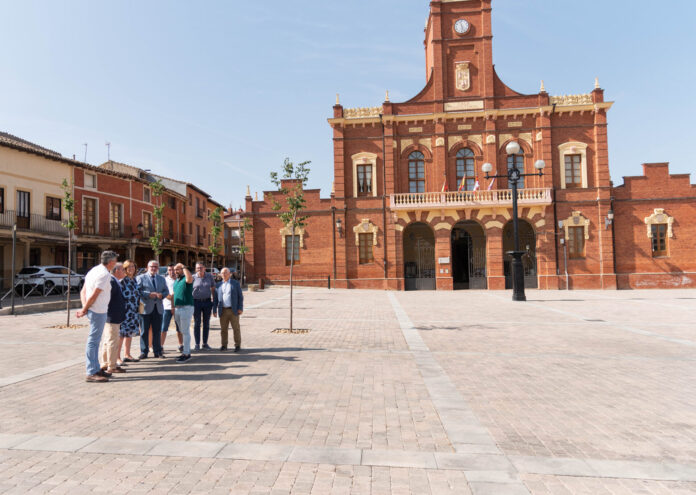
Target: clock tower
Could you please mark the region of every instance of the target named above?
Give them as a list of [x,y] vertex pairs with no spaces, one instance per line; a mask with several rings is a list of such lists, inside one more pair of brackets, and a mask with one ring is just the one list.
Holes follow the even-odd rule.
[[425,28],[426,78],[431,89],[430,95],[437,103],[472,100],[484,100],[495,96],[495,80],[492,57],[491,0],[433,0],[430,5],[430,14]]

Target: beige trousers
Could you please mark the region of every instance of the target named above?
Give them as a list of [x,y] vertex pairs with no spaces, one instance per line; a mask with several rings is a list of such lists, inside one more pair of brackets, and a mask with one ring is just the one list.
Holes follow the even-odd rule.
[[119,336],[120,324],[107,323],[102,337],[100,357],[100,364],[102,368],[113,369],[117,367]]
[[234,314],[233,310],[230,308],[224,308],[220,316],[221,334],[221,346],[228,347],[228,329],[230,324],[232,325],[234,338],[235,346],[241,346],[241,333],[239,321],[239,316]]

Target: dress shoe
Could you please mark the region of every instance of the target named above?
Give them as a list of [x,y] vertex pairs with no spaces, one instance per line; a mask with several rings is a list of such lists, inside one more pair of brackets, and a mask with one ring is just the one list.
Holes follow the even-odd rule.
[[239,352],[241,350],[241,346],[237,345],[236,344],[234,351],[235,352]]
[[107,378],[111,377],[112,374],[111,373],[104,370],[101,370],[97,372],[96,375]]
[[221,346],[219,350],[222,351],[226,351],[228,349],[227,346]]
[[126,370],[120,367],[115,367],[117,368],[109,369],[107,372],[111,374],[116,373],[126,373]]
[[205,342],[202,346],[202,349],[209,350],[212,348],[206,343]]
[[106,382],[110,381],[106,377],[95,374],[96,375],[90,375],[86,377],[86,382],[93,382],[97,383]]

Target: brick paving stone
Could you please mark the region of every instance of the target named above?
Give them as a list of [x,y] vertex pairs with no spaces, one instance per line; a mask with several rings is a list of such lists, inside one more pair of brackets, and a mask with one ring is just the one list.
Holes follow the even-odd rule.
[[[0,318],[0,449],[0,492],[102,493],[105,486],[128,493],[419,493],[477,493],[514,486],[505,482],[521,479],[530,493],[655,493],[696,493],[691,468],[696,469],[696,326],[696,307],[687,299],[694,291],[548,292],[528,291],[528,303],[512,303],[504,292],[449,292],[395,293],[300,288],[297,293],[295,326],[312,329],[305,335],[271,334],[271,329],[287,325],[287,288],[246,294],[242,353],[200,352],[186,365],[177,365],[173,359],[145,360],[127,367],[128,372],[103,385],[83,383],[84,365],[68,364],[84,355],[86,329],[58,330],[47,327],[64,322],[65,312]],[[394,296],[416,329],[426,360],[410,350],[389,296]],[[62,439],[95,438],[93,452],[60,452]],[[547,474],[507,471],[508,457],[529,459],[527,466],[551,466]],[[568,476],[575,460],[600,469],[595,476]],[[37,443],[50,451],[16,450],[16,445],[44,437],[59,446]],[[449,397],[455,392],[462,397],[455,415],[447,402],[430,395],[437,390]],[[501,471],[486,471],[486,458],[503,459]],[[213,319],[210,346],[219,346],[219,320]],[[153,452],[148,447],[162,442],[184,450]],[[670,481],[628,478],[642,473],[676,478]],[[422,464],[429,457],[452,460],[447,466]],[[460,438],[489,438],[491,443],[462,444]],[[170,357],[178,354],[171,334],[165,350]],[[385,466],[360,465],[363,461],[390,464]],[[36,371],[53,367],[57,370],[33,376]],[[456,451],[473,457],[449,458]],[[451,382],[451,391],[436,384]],[[65,442],[61,450],[75,450]]]

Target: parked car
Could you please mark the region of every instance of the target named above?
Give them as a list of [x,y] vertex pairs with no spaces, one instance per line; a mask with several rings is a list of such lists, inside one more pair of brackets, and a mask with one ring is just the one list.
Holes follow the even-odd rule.
[[23,286],[33,287],[37,286],[42,288],[46,292],[51,291],[55,286],[64,289],[68,285],[67,277],[70,272],[70,283],[71,289],[79,291],[84,284],[85,276],[70,270],[67,267],[55,265],[49,266],[31,266],[25,267],[15,276],[15,284],[20,288]]

